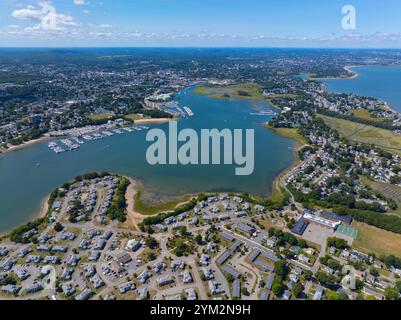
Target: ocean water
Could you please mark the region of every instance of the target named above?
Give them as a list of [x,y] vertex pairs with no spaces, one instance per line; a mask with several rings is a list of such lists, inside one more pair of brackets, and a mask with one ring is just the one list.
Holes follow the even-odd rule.
[[334,92],[345,93],[355,93],[359,95],[374,97],[387,102],[392,108],[400,112],[401,112],[401,67],[389,66],[366,66],[362,67],[354,67],[353,70],[358,73],[358,77],[347,79],[338,79],[322,80],[327,85],[327,89]]
[[[266,101],[234,100],[216,100],[203,95],[192,94],[189,87],[177,97],[180,106],[189,106],[196,115],[179,121],[178,129],[192,128],[196,130],[217,128],[248,129],[255,129],[255,170],[251,176],[235,176],[235,165],[209,165],[187,166],[177,165],[151,166],[147,163],[145,155],[150,143],[145,141],[146,131],[127,133],[99,140],[87,142],[78,150],[57,155],[47,147],[47,142],[35,144],[23,149],[3,155],[0,161],[0,232],[13,228],[32,219],[39,210],[41,201],[56,187],[80,174],[96,171],[107,171],[126,175],[142,180],[148,193],[175,196],[191,192],[206,191],[236,191],[265,195],[270,192],[273,180],[281,171],[290,166],[294,159],[293,148],[294,142],[282,137],[262,126],[270,116],[258,116],[250,114],[264,110],[274,110]],[[150,125],[167,131],[168,124]]]

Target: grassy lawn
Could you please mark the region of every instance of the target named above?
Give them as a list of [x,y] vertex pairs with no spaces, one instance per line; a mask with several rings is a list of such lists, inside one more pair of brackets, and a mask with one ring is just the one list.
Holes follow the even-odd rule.
[[242,84],[233,85],[225,86],[199,86],[191,92],[198,94],[203,94],[215,99],[227,99],[231,98],[238,99],[264,99],[263,95],[262,95],[260,86],[254,83],[246,83]]
[[393,254],[401,258],[401,235],[383,230],[366,224],[354,221],[352,226],[358,230],[358,235],[353,243],[353,247],[358,250],[368,253],[375,253],[378,255],[388,255]]
[[143,115],[137,114],[128,114],[130,115],[125,115],[124,118],[128,120],[134,121],[143,119]]
[[160,254],[160,248],[156,249],[145,248],[141,254],[137,257],[144,263],[147,263],[151,261],[149,258],[149,257],[153,256],[153,258],[159,256]]
[[135,202],[134,209],[135,211],[144,215],[152,215],[157,214],[163,212],[174,210],[178,205],[189,201],[191,200],[192,196],[189,195],[169,201],[168,202],[152,206],[148,206],[143,200],[141,196],[143,194],[139,191],[135,196]]
[[91,120],[95,121],[108,119],[112,118],[112,115],[108,114],[96,114],[94,115],[90,115],[88,118]]
[[380,118],[372,117],[367,109],[358,108],[351,111],[351,112],[354,116],[359,118],[361,119],[373,121],[380,122],[382,122],[386,119]]
[[387,183],[378,182],[370,180],[365,177],[361,177],[361,182],[362,184],[370,186],[373,190],[378,192],[385,196],[394,200],[397,204],[398,208],[394,211],[390,211],[389,213],[391,214],[395,214],[399,216],[401,216],[401,187]]
[[274,191],[272,195],[269,199],[274,202],[282,202],[280,201],[284,200],[284,195],[281,189],[282,188],[276,187],[278,188],[274,188]]
[[307,144],[307,142],[304,137],[303,137],[299,134],[297,129],[293,128],[271,128],[280,135],[284,137],[295,141],[302,146],[308,145]]
[[281,94],[269,95],[267,99],[267,100],[282,99],[292,99],[294,100],[298,98],[298,95],[297,95],[293,93],[290,93],[286,94]]
[[[297,143],[299,147],[307,146],[307,140],[298,133],[297,129],[291,128],[273,128],[266,124],[265,127],[270,129],[274,131],[278,134],[286,138],[293,140]],[[276,178],[273,185],[273,190],[272,195],[269,199],[275,202],[279,202],[283,200],[284,196],[280,188],[279,180]],[[293,163],[290,167],[286,169],[286,172],[290,171],[293,168],[299,164],[301,160],[300,161],[299,157],[297,153],[295,159]]]
[[323,119],[326,124],[332,128],[337,130],[340,134],[344,136],[350,140],[368,144],[374,144],[378,147],[382,149],[397,155],[401,155],[401,137],[392,132],[392,131],[358,123],[342,119],[318,115]]
[[[264,219],[259,219],[259,223],[263,226],[264,226],[265,230],[267,231],[272,228],[278,229],[281,230],[284,228],[276,222],[278,222],[278,220],[276,219],[266,218]],[[274,219],[274,224],[273,222]]]

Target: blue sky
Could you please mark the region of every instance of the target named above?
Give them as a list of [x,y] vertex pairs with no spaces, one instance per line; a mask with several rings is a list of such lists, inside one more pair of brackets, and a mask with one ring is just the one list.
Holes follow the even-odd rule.
[[[401,1],[396,0],[211,0],[26,0],[0,0],[0,46],[62,46],[66,47],[83,46],[197,46],[306,47],[372,47],[401,48]],[[356,11],[356,30],[343,30],[342,25],[343,15],[341,11],[344,5],[353,5]]]

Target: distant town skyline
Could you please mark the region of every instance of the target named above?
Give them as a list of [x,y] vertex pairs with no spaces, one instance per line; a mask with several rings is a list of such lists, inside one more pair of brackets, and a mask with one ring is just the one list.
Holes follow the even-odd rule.
[[[387,0],[383,3],[372,0],[334,0],[330,1],[308,0],[301,1],[277,0],[206,0],[202,1],[188,0],[135,0],[131,1],[61,0],[57,1],[41,0],[1,0],[0,21],[0,47],[195,47],[281,47],[348,48],[401,48],[401,21],[399,17],[401,10],[401,3],[397,0]],[[355,9],[355,28],[344,28],[344,20],[350,12],[341,10],[345,7]]]

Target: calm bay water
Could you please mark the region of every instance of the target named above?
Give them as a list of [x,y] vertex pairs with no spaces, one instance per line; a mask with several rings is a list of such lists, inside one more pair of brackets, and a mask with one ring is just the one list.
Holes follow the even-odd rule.
[[[292,142],[263,127],[263,123],[268,120],[269,116],[256,116],[250,114],[262,110],[274,110],[266,101],[232,100],[215,100],[203,95],[192,94],[189,90],[184,90],[178,98],[180,106],[189,106],[196,115],[178,122],[179,129],[192,128],[198,131],[203,128],[228,128],[255,129],[255,171],[251,176],[241,177],[235,176],[235,166],[228,165],[214,166],[151,166],[147,164],[145,157],[146,148],[150,145],[145,141],[146,131],[125,134],[86,143],[78,150],[57,155],[48,149],[47,143],[39,143],[18,151],[5,154],[0,161],[0,232],[17,226],[30,220],[37,212],[43,199],[56,187],[82,173],[105,170],[137,178],[143,181],[149,191],[156,194],[175,195],[199,191],[233,191],[246,192],[263,195],[269,193],[274,179],[279,173],[290,165],[294,159]],[[167,132],[169,124],[151,125],[162,128]]]
[[327,84],[327,89],[331,91],[342,93],[355,93],[359,95],[374,97],[387,102],[392,108],[400,112],[401,112],[401,67],[385,66],[368,66],[364,67],[357,67],[351,68],[360,75],[356,78],[344,79],[336,79],[324,80],[323,82]]

